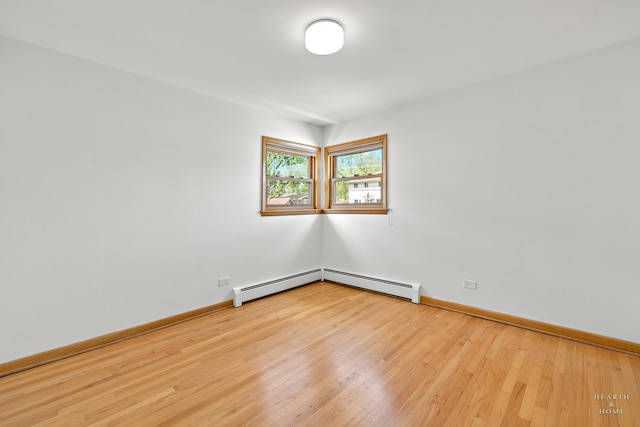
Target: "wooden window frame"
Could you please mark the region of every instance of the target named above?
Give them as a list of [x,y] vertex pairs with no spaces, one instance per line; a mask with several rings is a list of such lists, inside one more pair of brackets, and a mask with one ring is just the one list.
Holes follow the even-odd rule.
[[[321,213],[320,204],[320,193],[319,170],[320,147],[313,146],[264,136],[262,138],[262,187],[261,216],[293,215],[316,214]],[[268,195],[268,186],[267,184],[270,179],[277,179],[283,181],[302,181],[309,182],[309,187],[312,194],[310,196],[311,203],[308,205],[267,205]],[[267,153],[268,151],[301,156],[305,156],[309,157],[309,178],[272,177],[267,175]]]
[[[330,214],[388,214],[387,195],[387,134],[339,144],[324,148],[324,203],[322,212]],[[344,178],[339,178],[335,177],[336,169],[336,160],[339,156],[369,151],[382,148],[382,173],[373,175],[380,178],[381,203],[368,203],[334,204],[334,183],[338,181],[349,181],[357,179],[362,179],[362,177]]]

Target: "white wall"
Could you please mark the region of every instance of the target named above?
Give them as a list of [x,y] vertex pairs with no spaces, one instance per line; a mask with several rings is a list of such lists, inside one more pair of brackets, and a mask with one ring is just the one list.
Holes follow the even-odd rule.
[[[638,268],[640,260],[640,39],[594,52],[325,129],[323,139],[326,146],[385,133],[389,134],[389,216],[329,215],[323,217],[323,266],[330,268],[421,284],[424,295],[640,343],[640,274]],[[461,289],[462,279],[478,280],[478,291]]]
[[110,68],[0,37],[0,354],[0,363],[233,298],[228,287],[218,289],[217,278],[230,275],[231,286],[268,280],[320,267],[321,222],[316,216],[260,217],[260,190],[261,134],[317,145],[321,142],[321,129],[221,101]]
[[[624,339],[640,343],[639,281],[635,266],[640,258],[640,44],[638,40],[324,129],[266,114],[0,36],[0,363],[229,299],[230,289],[217,287],[217,278],[230,275],[232,285],[254,283],[323,266],[357,273],[422,284],[424,295]],[[385,133],[389,134],[390,216],[347,215],[260,217],[260,136],[265,135],[307,143],[329,145]],[[462,278],[479,280],[479,291],[461,289]]]

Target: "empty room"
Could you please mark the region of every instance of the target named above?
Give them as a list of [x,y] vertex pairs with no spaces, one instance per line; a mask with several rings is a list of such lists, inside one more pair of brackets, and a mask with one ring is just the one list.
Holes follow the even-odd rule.
[[640,1],[582,1],[291,0],[181,1],[0,0],[0,426],[171,425],[224,426],[640,426],[640,77]]

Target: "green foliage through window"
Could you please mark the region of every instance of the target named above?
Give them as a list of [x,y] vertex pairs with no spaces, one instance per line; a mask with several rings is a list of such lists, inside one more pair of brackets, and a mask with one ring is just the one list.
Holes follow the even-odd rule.
[[318,174],[317,165],[317,157],[319,153],[319,148],[292,142],[263,137],[263,194],[262,215],[279,215],[293,213],[314,213],[319,204],[318,192],[316,179]]
[[309,157],[270,151],[267,154],[267,176],[276,177],[284,177],[309,178]]
[[359,153],[345,155],[336,157],[336,177],[341,178],[370,175],[371,174],[377,174],[382,172],[382,150],[380,149]]

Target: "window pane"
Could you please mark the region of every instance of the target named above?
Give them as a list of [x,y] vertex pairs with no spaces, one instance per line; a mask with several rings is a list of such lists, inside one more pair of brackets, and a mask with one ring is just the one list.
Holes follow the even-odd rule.
[[334,192],[335,196],[334,204],[353,204],[382,203],[381,190],[381,178],[365,178],[346,181],[341,181],[335,182]]
[[290,177],[301,178],[310,179],[309,157],[305,156],[268,151],[267,154],[266,168],[267,166],[267,176]]
[[268,191],[267,204],[271,206],[274,205],[282,206],[299,205],[311,205],[310,188],[310,182],[302,182],[279,180],[268,180]]
[[382,171],[382,148],[370,151],[340,156],[336,156],[336,178],[342,178],[381,173]]
[[334,192],[335,199],[334,203],[340,204],[344,204],[349,203],[349,192],[348,188],[349,188],[347,181],[340,181],[335,183]]

